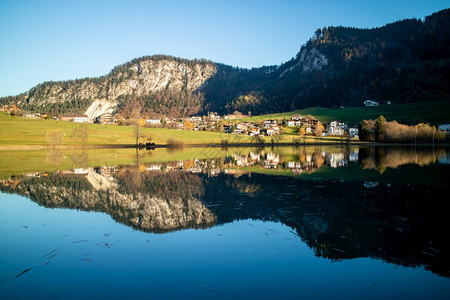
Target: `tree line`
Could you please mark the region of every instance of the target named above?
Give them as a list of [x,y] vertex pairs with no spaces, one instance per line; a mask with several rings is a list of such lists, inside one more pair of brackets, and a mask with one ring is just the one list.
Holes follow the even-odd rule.
[[363,120],[359,126],[359,139],[362,141],[391,143],[436,143],[445,141],[446,138],[445,133],[435,127],[428,124],[421,123],[416,125],[407,125],[401,124],[396,121],[392,121],[388,122],[382,115],[375,120]]

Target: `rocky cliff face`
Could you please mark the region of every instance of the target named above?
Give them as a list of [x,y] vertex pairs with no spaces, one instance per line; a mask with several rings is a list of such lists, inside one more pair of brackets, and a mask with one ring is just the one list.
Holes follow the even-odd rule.
[[90,78],[59,82],[49,82],[41,84],[33,88],[28,92],[20,96],[19,105],[27,103],[34,106],[43,106],[41,105],[82,99],[93,100],[100,99],[115,100],[122,96],[126,95],[145,96],[164,89],[179,91],[182,89],[193,91],[197,90],[212,76],[216,73],[216,64],[206,61],[186,60],[169,57],[153,56],[137,59],[115,68],[108,75],[97,78],[90,79]]

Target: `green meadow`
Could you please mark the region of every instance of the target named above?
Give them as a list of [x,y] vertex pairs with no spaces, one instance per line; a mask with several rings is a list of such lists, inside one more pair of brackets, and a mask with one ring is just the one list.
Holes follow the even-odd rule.
[[[0,150],[17,149],[28,149],[37,148],[48,145],[47,134],[58,129],[62,135],[62,140],[59,145],[66,148],[71,147],[75,148],[81,146],[79,141],[72,137],[74,131],[82,126],[86,126],[87,132],[86,146],[115,146],[134,145],[136,137],[135,128],[131,127],[111,125],[87,124],[82,125],[77,123],[53,120],[31,119],[27,118],[10,116],[0,112]],[[147,138],[151,138],[152,142],[158,145],[167,145],[170,139],[178,141],[185,145],[213,145],[236,144],[248,144],[256,142],[250,136],[236,135],[205,131],[196,131],[178,130],[158,128],[141,128],[141,142],[145,142]],[[286,133],[277,139],[270,137],[264,137],[264,144],[293,143],[295,138],[298,143],[345,143],[350,140],[338,138],[322,138],[306,137],[298,138],[296,128],[287,128]]]
[[[27,118],[10,116],[4,113],[0,113],[0,148],[3,146],[40,146],[48,144],[47,133],[59,129],[62,135],[62,140],[61,145],[66,146],[77,146],[80,142],[71,137],[74,130],[82,125],[77,123],[53,120],[31,119]],[[216,132],[206,132],[190,131],[155,128],[141,128],[142,142],[145,142],[146,138],[150,137],[155,144],[162,145],[167,144],[168,140],[172,139],[183,142],[185,145],[220,144],[223,139],[227,137],[225,134]],[[95,146],[134,145],[136,138],[135,128],[123,126],[91,124],[85,124],[88,134],[87,145]],[[239,138],[239,142],[250,142],[250,138],[243,136]]]
[[[353,124],[358,124],[364,119],[374,119],[381,115],[385,116],[388,121],[396,120],[401,123],[408,124],[423,122],[437,125],[450,122],[450,108],[445,101],[383,105],[376,107],[357,107],[340,109],[310,108],[285,113],[264,115],[248,118],[242,120],[257,122],[266,119],[288,119],[295,114],[312,115],[323,122],[329,122],[333,120],[341,120]],[[77,123],[54,120],[31,119],[12,116],[0,112],[0,150],[15,149],[27,149],[43,147],[49,144],[47,134],[57,130],[61,132],[62,140],[58,145],[64,147],[80,147],[80,140],[73,138],[73,132],[83,125]],[[141,142],[145,142],[149,137],[156,145],[167,145],[169,140],[174,140],[185,145],[204,145],[247,144],[255,142],[250,136],[234,135],[215,132],[203,131],[191,131],[155,128],[141,128]],[[87,135],[86,146],[122,146],[135,144],[136,138],[135,128],[125,126],[86,124]],[[285,134],[278,138],[264,137],[264,144],[291,143],[347,143],[348,139],[328,137],[329,138],[297,137],[297,128],[286,128]]]
[[433,126],[450,122],[450,107],[447,101],[436,101],[434,102],[423,102],[385,105],[381,105],[376,107],[351,107],[340,109],[333,109],[316,107],[303,109],[290,112],[257,116],[243,119],[242,120],[255,122],[268,119],[289,119],[295,114],[299,114],[304,116],[311,115],[315,117],[322,122],[329,122],[335,120],[339,120],[353,124],[359,124],[362,120],[375,119],[382,115],[389,121],[395,120],[403,124],[429,123]]

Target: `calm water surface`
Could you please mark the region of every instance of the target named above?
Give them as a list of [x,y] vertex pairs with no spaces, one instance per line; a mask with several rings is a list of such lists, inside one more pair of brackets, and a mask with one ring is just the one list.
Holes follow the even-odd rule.
[[[92,167],[87,159],[70,170],[30,172],[0,180],[0,299],[131,299],[296,299],[303,298],[336,299],[386,298],[395,299],[450,299],[450,280],[448,199],[449,153],[447,148],[321,148],[248,149],[218,150],[216,158],[172,160],[157,161],[158,153],[145,154],[126,165]],[[145,155],[151,155],[154,162],[145,162]]]

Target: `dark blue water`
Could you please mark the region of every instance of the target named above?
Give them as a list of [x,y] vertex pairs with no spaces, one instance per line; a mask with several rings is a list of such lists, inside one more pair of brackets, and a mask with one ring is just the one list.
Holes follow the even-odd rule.
[[[163,234],[153,234],[136,231],[115,222],[106,214],[93,212],[83,212],[65,209],[49,209],[41,207],[20,196],[2,194],[0,204],[1,233],[0,260],[2,281],[0,288],[2,299],[15,298],[27,299],[46,298],[85,299],[100,298],[104,299],[135,298],[143,299],[216,298],[220,299],[243,298],[268,299],[305,298],[395,298],[446,299],[450,291],[450,280],[420,268],[410,268],[384,262],[379,259],[362,258],[335,262],[314,256],[313,251],[287,226],[280,223],[244,220],[204,230],[193,229]],[[17,278],[11,279],[28,268],[32,269]],[[52,254],[44,257],[48,253],[55,250]]]
[[[265,172],[275,166],[261,161],[263,174],[224,170],[224,166],[230,167],[230,159],[178,162],[141,166],[120,166],[113,170],[96,169],[49,173],[39,176],[15,177],[16,185],[4,180],[0,201],[0,299],[305,299],[450,299],[448,231],[448,200],[438,196],[447,189],[442,180],[448,173],[448,166],[434,162],[424,165],[409,164],[376,172],[355,162],[332,168],[326,163],[306,176],[280,176],[278,172],[290,172],[287,162],[273,174]],[[411,184],[413,174],[428,174]],[[209,171],[198,171],[208,165]]]

